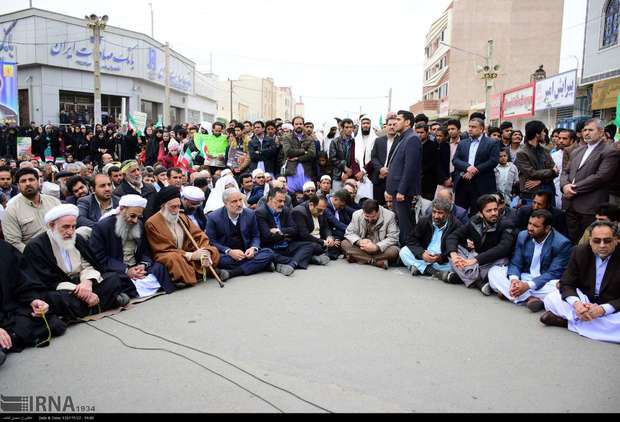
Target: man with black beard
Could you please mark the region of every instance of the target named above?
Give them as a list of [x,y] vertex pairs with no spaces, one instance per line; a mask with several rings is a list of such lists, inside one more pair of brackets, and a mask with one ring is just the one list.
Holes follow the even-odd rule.
[[176,289],[163,265],[152,261],[147,240],[144,236],[144,229],[141,218],[148,201],[137,195],[127,195],[120,199],[119,208],[104,218],[94,226],[90,241],[90,245],[94,254],[107,272],[115,272],[123,279],[133,282],[139,297],[145,297],[153,295],[163,288],[166,293],[171,293]]
[[155,189],[152,185],[144,184],[142,180],[142,174],[138,162],[134,160],[130,160],[123,163],[121,169],[121,173],[124,179],[120,186],[114,191],[114,195],[120,197],[133,194],[142,196],[143,198],[147,199],[147,205],[144,212],[143,220],[146,221],[155,212],[154,207],[155,198],[157,193]]
[[128,304],[129,296],[122,291],[124,287],[129,292],[136,296],[133,286],[123,286],[120,278],[114,273],[105,273],[102,265],[96,258],[86,240],[76,233],[77,218],[79,214],[78,208],[70,204],[64,204],[53,208],[45,216],[45,223],[48,230],[31,240],[24,251],[24,255],[47,290],[45,297],[53,312],[58,316],[73,320]]
[[205,231],[207,224],[207,219],[203,210],[205,203],[205,195],[203,190],[195,186],[186,186],[181,189],[181,195],[182,209],[186,216],[203,231]]

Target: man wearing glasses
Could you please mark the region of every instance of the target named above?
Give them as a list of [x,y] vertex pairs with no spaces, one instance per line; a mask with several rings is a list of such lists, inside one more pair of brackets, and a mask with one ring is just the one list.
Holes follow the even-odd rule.
[[588,229],[590,236],[590,245],[577,246],[574,251],[567,268],[560,281],[559,288],[544,299],[546,311],[541,318],[541,322],[546,325],[564,327],[585,337],[606,342],[620,343],[620,279],[616,276],[620,270],[620,251],[617,247],[618,243],[618,229],[616,224],[603,221],[596,221]]

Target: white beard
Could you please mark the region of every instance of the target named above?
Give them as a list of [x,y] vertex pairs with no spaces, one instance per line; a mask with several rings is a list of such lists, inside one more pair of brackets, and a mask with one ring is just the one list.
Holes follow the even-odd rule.
[[139,224],[131,225],[126,222],[121,215],[119,215],[115,224],[115,234],[121,239],[123,243],[129,240],[139,240],[142,234],[141,229]]
[[52,232],[52,237],[54,241],[58,246],[61,249],[67,251],[71,251],[75,249],[76,236],[75,232],[73,235],[71,239],[65,240],[62,238],[61,234],[54,229],[54,230],[50,231]]
[[162,215],[167,222],[172,225],[176,225],[178,223],[179,219],[179,214],[172,214],[165,208],[161,210]]

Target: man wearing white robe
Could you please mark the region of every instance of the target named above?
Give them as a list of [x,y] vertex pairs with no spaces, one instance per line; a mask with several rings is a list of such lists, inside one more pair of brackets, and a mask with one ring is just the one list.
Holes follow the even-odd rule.
[[359,186],[358,190],[361,196],[365,198],[373,199],[373,185],[369,178],[366,168],[372,159],[372,151],[377,137],[373,128],[371,120],[367,115],[363,115],[360,120],[360,129],[355,139],[355,159],[360,168],[360,174],[356,175],[352,175],[359,181]]

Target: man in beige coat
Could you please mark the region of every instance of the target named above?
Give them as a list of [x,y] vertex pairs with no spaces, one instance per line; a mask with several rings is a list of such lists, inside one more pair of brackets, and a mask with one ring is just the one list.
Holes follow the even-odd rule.
[[399,237],[400,233],[395,214],[391,211],[379,206],[376,200],[366,200],[361,210],[355,212],[345,234],[345,239],[342,243],[342,248],[350,263],[358,263],[376,266],[387,270],[390,263],[394,263],[398,260],[399,252]]

